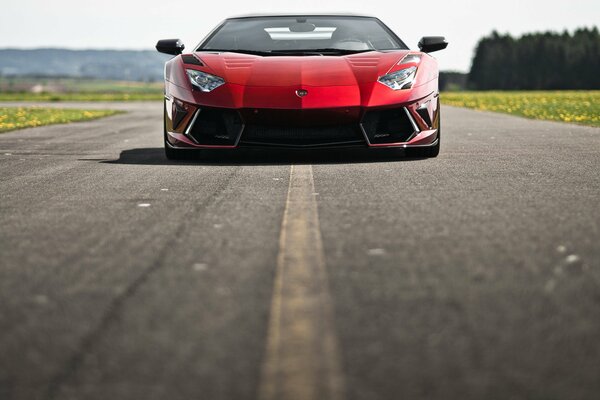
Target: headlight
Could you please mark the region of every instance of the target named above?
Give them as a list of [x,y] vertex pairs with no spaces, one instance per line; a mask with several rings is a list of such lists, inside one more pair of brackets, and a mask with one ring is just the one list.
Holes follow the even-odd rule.
[[378,81],[383,84],[394,90],[409,89],[412,85],[413,82],[416,75],[417,67],[413,66],[379,77]]
[[226,83],[223,78],[206,73],[196,70],[187,69],[186,71],[192,85],[197,88],[204,92],[209,92]]

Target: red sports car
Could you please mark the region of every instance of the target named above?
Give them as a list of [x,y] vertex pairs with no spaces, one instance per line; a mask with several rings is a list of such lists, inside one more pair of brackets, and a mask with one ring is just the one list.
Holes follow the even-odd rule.
[[166,157],[176,159],[189,155],[191,149],[235,148],[245,146],[276,146],[300,148],[351,146],[405,148],[414,155],[433,157],[438,155],[440,147],[440,112],[437,61],[427,53],[447,48],[447,43],[443,37],[424,37],[419,43],[420,51],[412,51],[378,18],[352,15],[272,15],[268,16],[246,16],[227,19],[215,29],[190,53],[183,53],[184,46],[179,39],[160,40],[156,46],[158,51],[176,56],[165,64],[165,103],[164,134]]

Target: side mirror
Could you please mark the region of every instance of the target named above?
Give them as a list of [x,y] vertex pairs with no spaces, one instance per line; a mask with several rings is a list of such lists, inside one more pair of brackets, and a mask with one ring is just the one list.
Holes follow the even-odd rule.
[[439,36],[433,36],[429,37],[424,37],[419,41],[418,46],[422,52],[429,53],[445,49],[448,45],[448,43],[445,39],[445,37]]
[[182,53],[185,47],[181,40],[177,39],[165,39],[163,40],[159,40],[156,45],[156,48],[159,52],[172,55],[178,55]]

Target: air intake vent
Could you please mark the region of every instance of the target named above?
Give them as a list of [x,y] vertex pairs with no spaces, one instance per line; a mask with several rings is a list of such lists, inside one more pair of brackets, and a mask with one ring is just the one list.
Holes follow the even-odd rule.
[[243,128],[243,124],[238,112],[234,110],[221,109],[201,108],[196,113],[185,133],[194,139],[199,145],[226,146],[236,146]]
[[239,58],[227,57],[229,58],[224,58],[224,63],[226,68],[231,69],[244,68],[248,68],[252,66],[254,64],[255,60],[250,59],[246,58]]
[[173,129],[177,129],[182,120],[186,117],[188,112],[183,103],[178,100],[173,101],[172,117],[172,121]]
[[182,55],[182,59],[185,64],[189,64],[193,65],[204,66],[204,64],[198,59],[195,56],[191,55]]
[[367,57],[357,57],[355,58],[348,58],[348,61],[352,66],[357,67],[375,67],[379,65],[379,58]]
[[406,142],[411,139],[417,130],[410,117],[408,110],[407,111],[404,107],[384,110],[371,111],[367,112],[363,118],[361,125],[368,139],[371,144],[385,144]]
[[416,110],[419,115],[427,125],[428,127],[432,127],[432,121],[429,112],[428,108],[420,108]]

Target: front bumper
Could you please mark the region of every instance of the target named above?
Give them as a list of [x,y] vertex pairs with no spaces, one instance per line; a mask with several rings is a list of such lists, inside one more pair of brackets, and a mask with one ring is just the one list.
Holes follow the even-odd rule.
[[174,148],[201,148],[276,147],[300,148],[357,146],[368,147],[416,147],[431,146],[437,144],[439,124],[439,101],[437,95],[433,95],[414,103],[372,108],[351,107],[322,109],[234,109],[199,106],[172,98],[166,98],[165,124],[167,133],[166,137],[169,145]]

